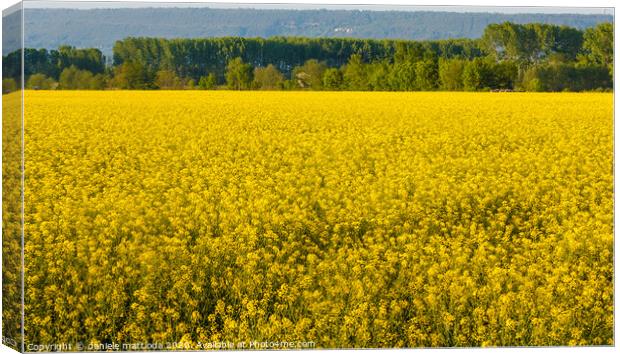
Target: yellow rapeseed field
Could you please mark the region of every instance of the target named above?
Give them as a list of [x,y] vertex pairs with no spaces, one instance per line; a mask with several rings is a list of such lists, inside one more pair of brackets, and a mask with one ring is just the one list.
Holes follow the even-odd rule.
[[155,91],[147,92],[29,92],[25,93],[26,344],[77,343],[180,343],[195,350],[212,341],[306,341],[327,348],[613,344],[613,94],[298,92]]

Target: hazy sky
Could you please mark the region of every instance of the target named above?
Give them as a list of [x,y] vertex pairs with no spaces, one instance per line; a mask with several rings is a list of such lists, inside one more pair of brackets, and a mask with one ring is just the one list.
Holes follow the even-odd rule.
[[488,12],[511,13],[567,13],[590,14],[604,14],[613,15],[613,8],[564,7],[550,7],[546,6],[534,7],[514,7],[463,6],[427,6],[405,5],[336,5],[314,4],[245,4],[215,3],[190,3],[132,2],[113,1],[105,2],[82,2],[60,1],[24,1],[25,8],[72,8],[81,9],[104,8],[133,8],[156,7],[200,7],[223,8],[245,8],[268,9],[350,9],[383,11],[387,10],[410,11],[438,11],[461,12]]

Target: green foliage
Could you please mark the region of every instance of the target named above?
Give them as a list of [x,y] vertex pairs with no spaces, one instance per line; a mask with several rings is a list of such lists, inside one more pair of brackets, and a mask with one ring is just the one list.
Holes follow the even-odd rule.
[[296,81],[298,86],[305,89],[308,88],[314,90],[321,90],[323,87],[323,74],[327,68],[326,64],[315,59],[310,59],[305,62],[304,65],[296,67],[293,70],[291,78]]
[[170,70],[161,70],[156,73],[155,84],[159,89],[169,90],[176,89],[183,89],[185,86],[185,81],[178,77],[174,71]]
[[238,57],[256,67],[265,67],[271,63],[287,77],[291,77],[292,72],[295,67],[303,66],[310,59],[325,63],[329,67],[340,67],[346,64],[351,55],[359,54],[364,62],[368,63],[385,60],[394,61],[407,61],[434,58],[451,58],[456,57],[469,59],[481,55],[477,41],[469,39],[457,39],[419,42],[415,41],[382,39],[277,37],[261,38],[228,37],[214,38],[184,39],[143,38],[130,37],[116,42],[114,46],[114,65],[119,65],[126,61],[138,60],[152,72],[164,69],[169,70],[174,68],[181,77],[198,79],[206,73],[213,73],[219,78],[224,78],[227,64],[231,59]]
[[43,74],[54,79],[58,79],[61,71],[70,66],[71,59],[68,55],[65,51],[62,62],[59,51],[55,50],[48,51],[47,49],[36,49],[26,48],[24,51],[24,73],[26,77],[28,77],[36,73]]
[[[501,24],[491,24],[487,26],[481,39],[481,43],[486,52],[493,55],[497,60],[510,59],[508,60],[528,61],[532,59],[532,54],[535,50],[534,46],[536,45],[535,40],[535,31],[522,25],[511,23],[503,23]],[[469,85],[471,85],[475,80],[471,70],[467,70]]]
[[518,78],[518,67],[515,62],[507,61],[492,63],[493,80],[490,84],[490,87],[496,89],[513,89]]
[[415,63],[407,62],[403,62],[392,65],[392,69],[388,78],[389,86],[392,90],[403,91],[411,91],[415,89],[416,77],[416,67]]
[[464,69],[467,64],[466,60],[456,59],[449,59],[445,60],[440,60],[439,63],[438,75],[440,88],[443,90],[452,91],[458,91],[463,89],[463,75]]
[[391,89],[389,78],[391,67],[386,61],[376,62],[378,63],[367,64],[366,67],[368,74],[368,84],[370,90],[379,91],[386,91]]
[[584,34],[584,38],[583,49],[584,53],[581,59],[588,64],[608,66],[610,75],[613,75],[614,36],[612,23],[602,23],[595,27],[587,29]]
[[481,40],[481,45],[486,52],[491,54],[498,60],[511,60],[525,66],[543,61],[548,57],[555,54],[561,55],[570,60],[575,59],[582,45],[582,32],[570,27],[536,23],[520,24],[506,22],[501,24],[490,24],[485,30]]
[[290,80],[285,80],[283,83],[283,90],[295,90],[299,89],[298,83],[293,79],[288,79]]
[[43,74],[32,74],[29,78],[26,84],[26,89],[44,90],[48,90],[52,89],[55,83],[52,79]]
[[102,90],[106,88],[108,83],[108,77],[107,77],[103,74],[95,74],[90,81],[89,89],[96,90]]
[[105,81],[102,74],[93,75],[90,71],[85,70],[81,70],[74,66],[65,69],[61,72],[59,82],[59,88],[65,90],[102,90],[105,86]]
[[602,65],[597,66],[589,65],[583,65],[571,63],[562,63],[558,64],[544,64],[531,67],[524,73],[521,85],[525,90],[532,91],[553,91],[557,92],[566,91],[589,91],[601,88],[611,87],[611,78],[606,67]]
[[552,56],[559,56],[568,61],[574,61],[582,47],[583,43],[583,32],[574,28],[563,26],[540,25],[537,28],[538,37],[546,59]]
[[[57,81],[61,72],[65,69],[74,66],[81,70],[86,70],[96,74],[105,72],[105,59],[100,50],[94,48],[78,49],[68,46],[62,46],[55,50],[26,48],[23,53],[24,65],[24,73],[25,77],[29,77],[34,74],[42,74]],[[21,75],[21,50],[17,50],[3,57],[3,73],[4,77],[11,77],[15,78]]]
[[344,80],[343,76],[342,71],[336,68],[329,68],[324,71],[323,77],[323,87],[327,90],[341,90],[343,87]]
[[427,91],[433,90],[437,88],[438,77],[438,73],[437,66],[436,62],[431,60],[424,60],[416,62],[415,74],[416,72],[416,87],[418,90]]
[[368,82],[367,73],[365,69],[365,65],[360,54],[353,54],[344,68],[343,73],[343,77],[345,85],[349,90],[360,91],[368,90],[369,87]]
[[244,63],[240,56],[231,60],[228,64],[226,70],[226,79],[227,85],[229,89],[237,90],[241,90],[250,89],[253,78],[253,69],[251,64]]
[[463,73],[463,85],[465,90],[470,91],[475,91],[480,90],[484,88],[489,88],[488,84],[492,81],[491,63],[489,60],[478,58],[476,58],[465,66]]
[[29,67],[29,71],[41,73],[53,78],[59,78],[59,74],[65,69],[73,66],[80,70],[88,71],[94,74],[102,74],[105,70],[105,59],[100,50],[93,48],[79,49],[69,46],[62,46],[57,49],[47,52],[44,48],[35,53],[35,51],[26,51],[29,57],[26,61],[26,67]]
[[463,88],[468,91],[474,91],[494,89],[512,89],[517,78],[518,72],[517,65],[513,62],[508,61],[496,62],[490,58],[477,58],[472,61],[468,62],[463,71]]
[[270,90],[281,89],[283,85],[284,81],[284,75],[272,64],[270,64],[266,67],[258,67],[254,69],[254,87],[265,90]]
[[113,82],[115,87],[123,89],[148,89],[153,88],[152,77],[147,69],[138,61],[126,61],[116,67]]
[[[559,87],[592,87],[588,84],[556,83],[561,79],[570,80],[574,75],[550,75],[557,79],[524,77],[531,67],[545,68],[552,66],[570,71],[589,72],[596,76],[595,84],[606,85],[592,88],[608,89],[612,87],[613,59],[613,25],[609,23],[582,31],[570,27],[536,23],[520,24],[506,22],[488,26],[480,40],[449,40],[427,41],[385,40],[342,38],[306,38],[294,37],[250,38],[232,37],[197,39],[130,38],[115,42],[114,50],[114,65],[105,69],[104,58],[99,50],[60,46],[58,50],[24,49],[25,77],[40,74],[54,80],[63,81],[61,88],[85,87],[89,88],[110,86],[122,89],[170,89],[191,88],[212,89],[225,80],[229,89],[251,89],[378,90],[436,90],[541,89]],[[3,68],[6,77],[19,78],[21,74],[21,51],[17,50],[4,57]],[[75,74],[75,69],[94,75],[90,85],[84,73]],[[600,66],[608,69],[608,77],[601,77]],[[68,68],[64,79],[60,80],[60,74]]]
[[206,76],[201,76],[198,85],[198,87],[203,90],[210,90],[215,89],[217,85],[217,81],[216,76],[212,73],[210,73]]
[[74,66],[81,70],[86,70],[91,72],[94,74],[99,74],[104,72],[105,68],[105,59],[101,51],[98,49],[93,48],[79,49],[69,46],[60,46],[57,52],[52,51],[50,55],[56,58],[58,68],[63,69],[72,66]]
[[16,80],[12,78],[6,78],[2,80],[2,92],[3,94],[12,92],[17,90],[18,85],[17,84]]
[[532,76],[534,77],[525,79],[524,85],[523,87],[526,91],[535,92],[542,92],[544,91],[544,87],[540,79],[536,78],[534,74],[529,74],[525,77]]

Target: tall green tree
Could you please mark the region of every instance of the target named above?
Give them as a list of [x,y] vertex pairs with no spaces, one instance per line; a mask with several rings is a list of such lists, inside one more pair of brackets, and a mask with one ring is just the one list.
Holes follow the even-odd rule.
[[105,69],[105,58],[99,49],[91,48],[80,49],[70,46],[60,46],[56,52],[52,51],[51,55],[56,63],[56,64],[60,70],[73,66],[81,70],[87,70],[94,74],[104,73]]
[[501,24],[492,24],[486,27],[482,37],[481,42],[486,51],[494,56],[498,60],[504,60],[504,59],[516,61],[526,65],[537,60],[541,53],[541,48],[535,28],[531,26],[506,22]]
[[68,68],[66,68],[61,72],[59,80],[58,88],[65,90],[102,90],[105,86],[105,77],[101,74],[93,75],[89,70],[81,70],[73,65]]
[[552,57],[557,61],[574,61],[582,47],[583,41],[583,32],[577,29],[565,26],[559,26],[543,24],[532,24],[536,32],[541,52],[540,55],[544,60]]
[[30,89],[41,90],[51,90],[54,84],[54,80],[48,77],[44,74],[37,73],[39,74],[34,74],[30,76],[26,84],[26,88]]
[[198,83],[198,87],[203,90],[210,90],[215,89],[217,85],[217,81],[216,76],[212,73],[210,73],[206,76],[204,76],[200,77],[200,79]]
[[315,59],[311,59],[306,61],[303,65],[294,68],[292,74],[292,78],[298,83],[299,87],[304,88],[309,88],[315,90],[321,90],[323,87],[323,74],[327,68],[326,64]]
[[171,70],[161,70],[156,73],[155,86],[160,89],[166,90],[177,89],[182,89],[184,86],[183,80],[177,76],[175,72]]
[[509,61],[504,61],[500,62],[492,63],[490,64],[492,75],[492,80],[489,84],[490,87],[494,89],[514,89],[516,85],[518,78],[518,66],[515,62]]
[[361,91],[369,89],[367,74],[364,62],[363,61],[361,55],[357,54],[353,54],[344,68],[343,73],[343,77],[346,87],[350,90]]
[[459,59],[443,59],[445,60],[440,60],[438,69],[439,85],[442,90],[453,91],[463,90],[463,75],[464,69],[467,64],[467,61]]
[[243,90],[250,89],[253,78],[253,69],[251,64],[244,63],[240,57],[236,57],[229,62],[226,69],[226,80],[228,88],[234,90]]
[[584,61],[589,64],[601,65],[607,67],[611,76],[613,74],[614,42],[614,32],[612,23],[601,23],[595,27],[587,29],[584,34],[583,51],[582,61]]
[[138,61],[131,61],[126,61],[116,67],[115,69],[113,82],[114,86],[123,89],[149,89],[154,87],[153,78],[145,66]]
[[386,91],[391,89],[390,85],[389,76],[391,68],[387,61],[380,61],[367,65],[366,68],[367,72],[369,89],[376,91]]
[[344,81],[342,71],[336,68],[328,68],[323,75],[323,85],[324,89],[331,90],[342,90]]
[[402,62],[400,63],[395,63],[391,68],[388,78],[389,85],[390,89],[400,91],[411,91],[416,89],[416,64],[412,62]]
[[281,89],[284,81],[285,80],[284,75],[272,64],[270,64],[266,67],[258,67],[254,69],[254,86],[259,89],[268,90],[272,90]]
[[438,75],[437,64],[435,61],[428,59],[416,63],[415,71],[416,75],[416,88],[419,90],[428,91],[433,90],[437,88],[438,79]]
[[476,91],[484,89],[489,89],[493,84],[492,61],[484,58],[476,58],[466,64],[463,73],[463,86],[466,91]]

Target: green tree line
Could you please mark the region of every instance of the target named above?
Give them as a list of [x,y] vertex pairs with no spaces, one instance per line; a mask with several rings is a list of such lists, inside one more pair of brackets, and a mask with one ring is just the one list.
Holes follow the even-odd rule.
[[[516,24],[507,22],[487,26],[482,37],[476,40],[462,39],[423,41],[325,38],[275,37],[266,39],[234,37],[191,39],[129,38],[115,42],[111,66],[105,66],[106,59],[98,49],[79,49],[65,46],[53,51],[30,49],[24,51],[26,87],[37,89],[103,89],[108,88],[131,89],[208,89],[225,88],[237,90],[263,89],[268,90],[364,90],[396,91],[459,90],[475,91],[482,90],[561,91],[606,90],[613,88],[613,27],[611,23],[603,23],[583,31],[571,27],[542,24]],[[17,77],[19,72],[12,64],[18,52],[13,52],[2,62],[6,77]],[[9,81],[2,86],[12,86]]]

